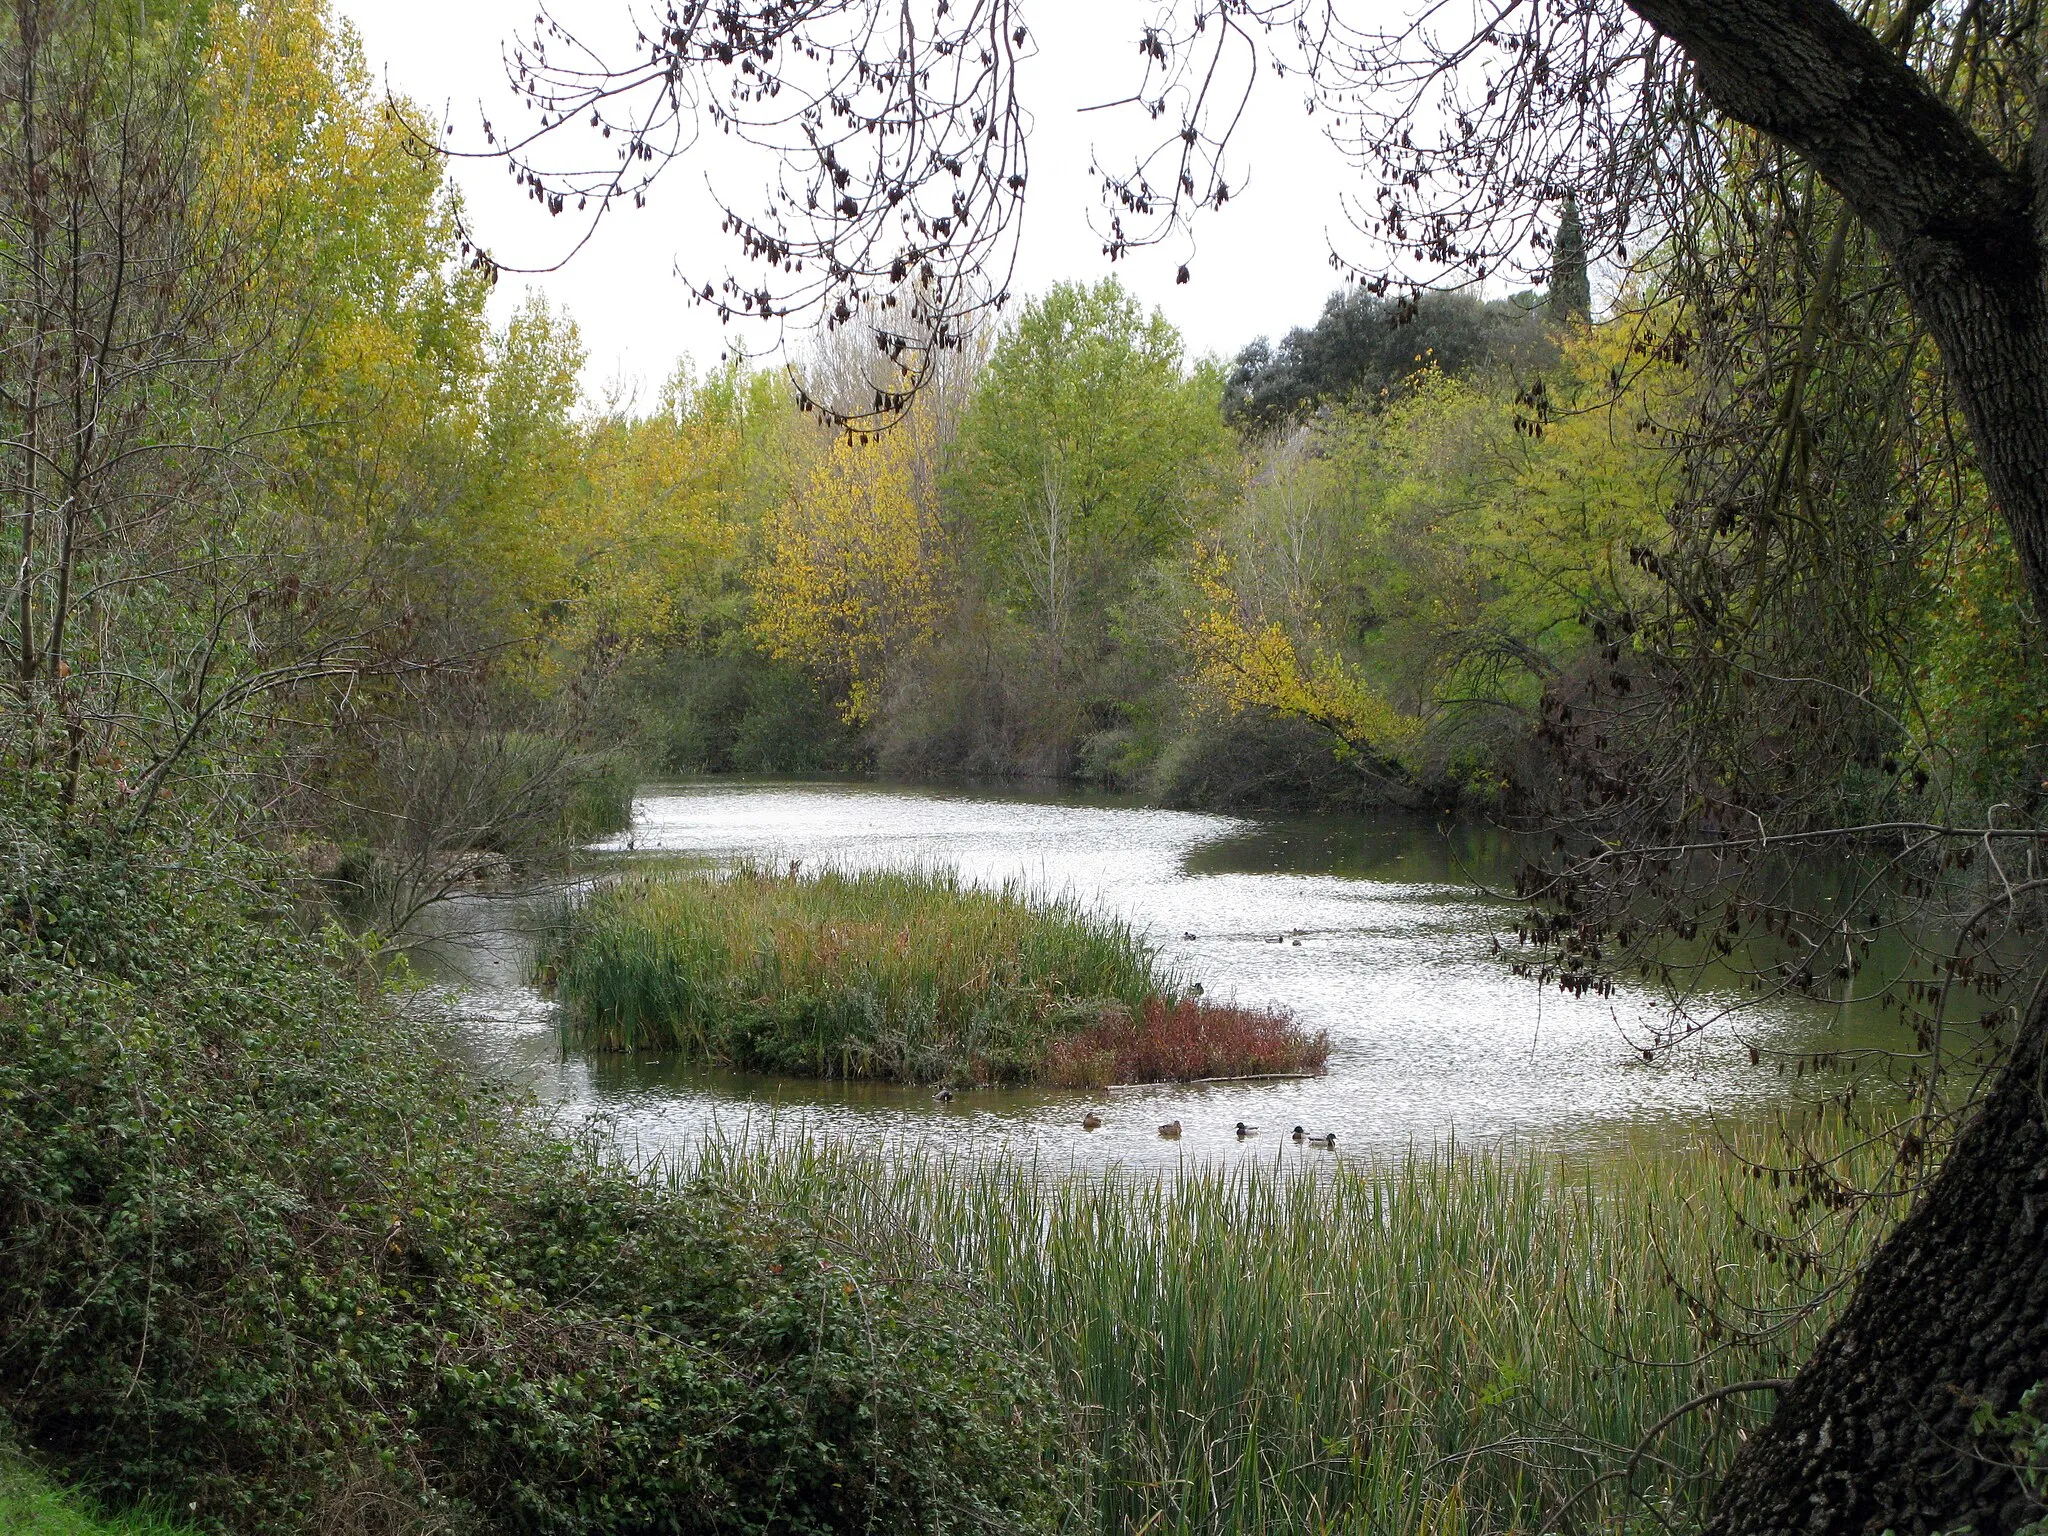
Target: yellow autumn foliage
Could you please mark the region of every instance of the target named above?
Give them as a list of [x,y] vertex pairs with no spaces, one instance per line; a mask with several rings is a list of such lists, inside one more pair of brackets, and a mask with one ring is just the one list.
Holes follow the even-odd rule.
[[752,629],[759,644],[772,656],[795,663],[828,687],[844,719],[859,726],[874,719],[891,668],[935,637],[944,612],[941,530],[918,473],[920,457],[931,452],[930,427],[916,420],[865,442],[842,436],[832,443],[789,501],[767,514],[763,529],[765,560],[756,577]]
[[1297,643],[1280,621],[1250,614],[1229,582],[1230,561],[1217,550],[1196,546],[1193,577],[1205,604],[1187,615],[1193,679],[1197,692],[1234,714],[1256,706],[1307,720],[1333,735],[1342,750],[1398,762],[1421,722],[1395,708],[1324,638],[1315,624],[1304,625],[1306,646]]
[[680,629],[716,566],[738,549],[742,531],[732,508],[747,470],[743,421],[716,380],[700,384],[680,372],[664,392],[659,409],[645,418],[616,418],[589,424],[579,434],[580,475],[571,492],[546,506],[537,525],[554,550],[548,575],[554,593],[544,601],[563,606],[555,637],[570,653],[633,647]]
[[699,379],[680,367],[647,415],[624,411],[578,420],[576,378],[583,352],[573,323],[534,297],[515,315],[496,344],[484,442],[490,469],[451,525],[469,563],[489,574],[489,597],[510,609],[502,623],[527,641],[505,664],[530,685],[544,686],[685,631],[719,568],[742,542],[735,507],[750,473],[746,437],[747,403],[730,373]]
[[[1332,413],[1271,447],[1235,513],[1197,555],[1191,577],[1201,602],[1185,616],[1193,698],[1235,712],[1254,705],[1313,722],[1347,747],[1425,772],[1441,771],[1452,729],[1513,719],[1588,643],[1581,614],[1627,604],[1646,583],[1630,552],[1660,539],[1668,459],[1648,429],[1678,381],[1644,362],[1627,326],[1583,327],[1564,337],[1543,389],[1511,390],[1498,380],[1447,377],[1432,366],[1415,375],[1401,396],[1370,410]],[[1325,625],[1342,623],[1342,641]]]

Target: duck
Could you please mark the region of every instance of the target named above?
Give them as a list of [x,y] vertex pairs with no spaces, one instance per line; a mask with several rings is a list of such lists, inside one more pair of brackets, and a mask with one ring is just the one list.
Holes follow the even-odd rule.
[[949,1103],[954,1097],[954,1092],[948,1087],[942,1087],[937,1090],[935,1097],[939,1103]]
[[1298,1124],[1292,1129],[1291,1139],[1298,1144],[1305,1142],[1308,1138],[1303,1126]]
[[1158,1133],[1161,1137],[1169,1139],[1178,1139],[1182,1133],[1181,1121],[1176,1119],[1159,1126]]
[[1317,1136],[1308,1137],[1308,1144],[1314,1146],[1334,1151],[1336,1147],[1336,1135],[1332,1132]]
[[1083,1129],[1091,1132],[1099,1128],[1102,1123],[1101,1117],[1092,1110],[1085,1114],[1081,1124]]
[[1259,1127],[1250,1125],[1240,1120],[1235,1124],[1235,1133],[1240,1140],[1245,1139],[1257,1133]]

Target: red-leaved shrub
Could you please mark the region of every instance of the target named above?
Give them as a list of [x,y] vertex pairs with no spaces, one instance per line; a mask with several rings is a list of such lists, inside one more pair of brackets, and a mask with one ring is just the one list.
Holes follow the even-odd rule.
[[1045,1081],[1073,1087],[1127,1083],[1323,1072],[1331,1048],[1326,1032],[1308,1033],[1285,1011],[1239,1007],[1187,998],[1172,1000],[1154,998],[1135,1014],[1122,1008],[1106,1009],[1094,1025],[1078,1034],[1055,1041],[1046,1052]]

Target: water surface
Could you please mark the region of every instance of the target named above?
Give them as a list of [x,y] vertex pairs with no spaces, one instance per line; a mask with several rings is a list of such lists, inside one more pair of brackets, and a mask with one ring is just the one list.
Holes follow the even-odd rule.
[[[1787,1000],[1739,1011],[1647,1064],[1639,1047],[1671,1007],[1661,995],[1624,988],[1608,998],[1573,998],[1513,976],[1493,945],[1512,932],[1513,909],[1487,892],[1507,879],[1513,852],[1497,832],[1393,818],[1235,817],[1160,810],[1074,794],[1022,794],[854,783],[719,782],[649,787],[637,800],[631,830],[594,850],[599,868],[661,860],[790,862],[847,867],[944,864],[979,882],[1017,880],[1114,911],[1156,944],[1165,963],[1218,998],[1284,1006],[1334,1042],[1327,1075],[1312,1080],[1076,1091],[974,1091],[941,1103],[929,1088],[819,1083],[707,1070],[663,1059],[562,1053],[553,1006],[526,983],[530,898],[466,898],[441,912],[439,957],[458,981],[463,1040],[476,1056],[575,1112],[605,1115],[644,1150],[680,1146],[708,1127],[764,1126],[881,1141],[940,1137],[1065,1163],[1173,1164],[1184,1158],[1327,1159],[1288,1140],[1291,1126],[1337,1134],[1339,1156],[1455,1141],[1467,1146],[1512,1138],[1588,1149],[1647,1134],[1688,1132],[1720,1117],[1761,1115],[1784,1101],[1791,1086],[1774,1066],[1751,1064],[1750,1044],[1786,1049],[1841,1042],[1858,1024],[1825,1007]],[[1156,1127],[1178,1118],[1183,1136],[1164,1141]],[[1079,1122],[1092,1108],[1105,1123],[1091,1134]],[[1692,1000],[1694,1014],[1719,1012],[1712,998]],[[1238,1120],[1259,1128],[1240,1141]]]

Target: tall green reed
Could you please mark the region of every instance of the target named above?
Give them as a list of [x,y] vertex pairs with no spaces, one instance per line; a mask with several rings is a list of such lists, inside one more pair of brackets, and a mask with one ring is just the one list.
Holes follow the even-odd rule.
[[740,1067],[846,1078],[1022,1080],[1038,1071],[1047,1041],[1096,1020],[1106,1006],[1135,1007],[1175,987],[1128,924],[1065,899],[1037,900],[1015,883],[984,890],[937,869],[790,874],[753,866],[718,875],[671,872],[628,877],[561,909],[544,931],[536,968],[561,998],[571,1034],[598,1050],[675,1050]]
[[1717,1385],[1790,1374],[1827,1309],[1800,1265],[1765,1262],[1758,1236],[1799,1220],[1772,1182],[1751,1178],[1745,1156],[1710,1145],[1636,1151],[1589,1168],[1511,1152],[1430,1152],[1311,1177],[1272,1166],[1184,1169],[1177,1177],[1056,1175],[1017,1159],[743,1135],[709,1140],[691,1168],[766,1206],[796,1213],[897,1271],[948,1275],[995,1306],[1061,1381],[1084,1464],[1073,1526],[1103,1533],[1530,1532],[1697,1520],[1713,1472],[1773,1401],[1767,1392],[1732,1395],[1673,1422],[1622,1475],[1642,1435],[1665,1414]]

